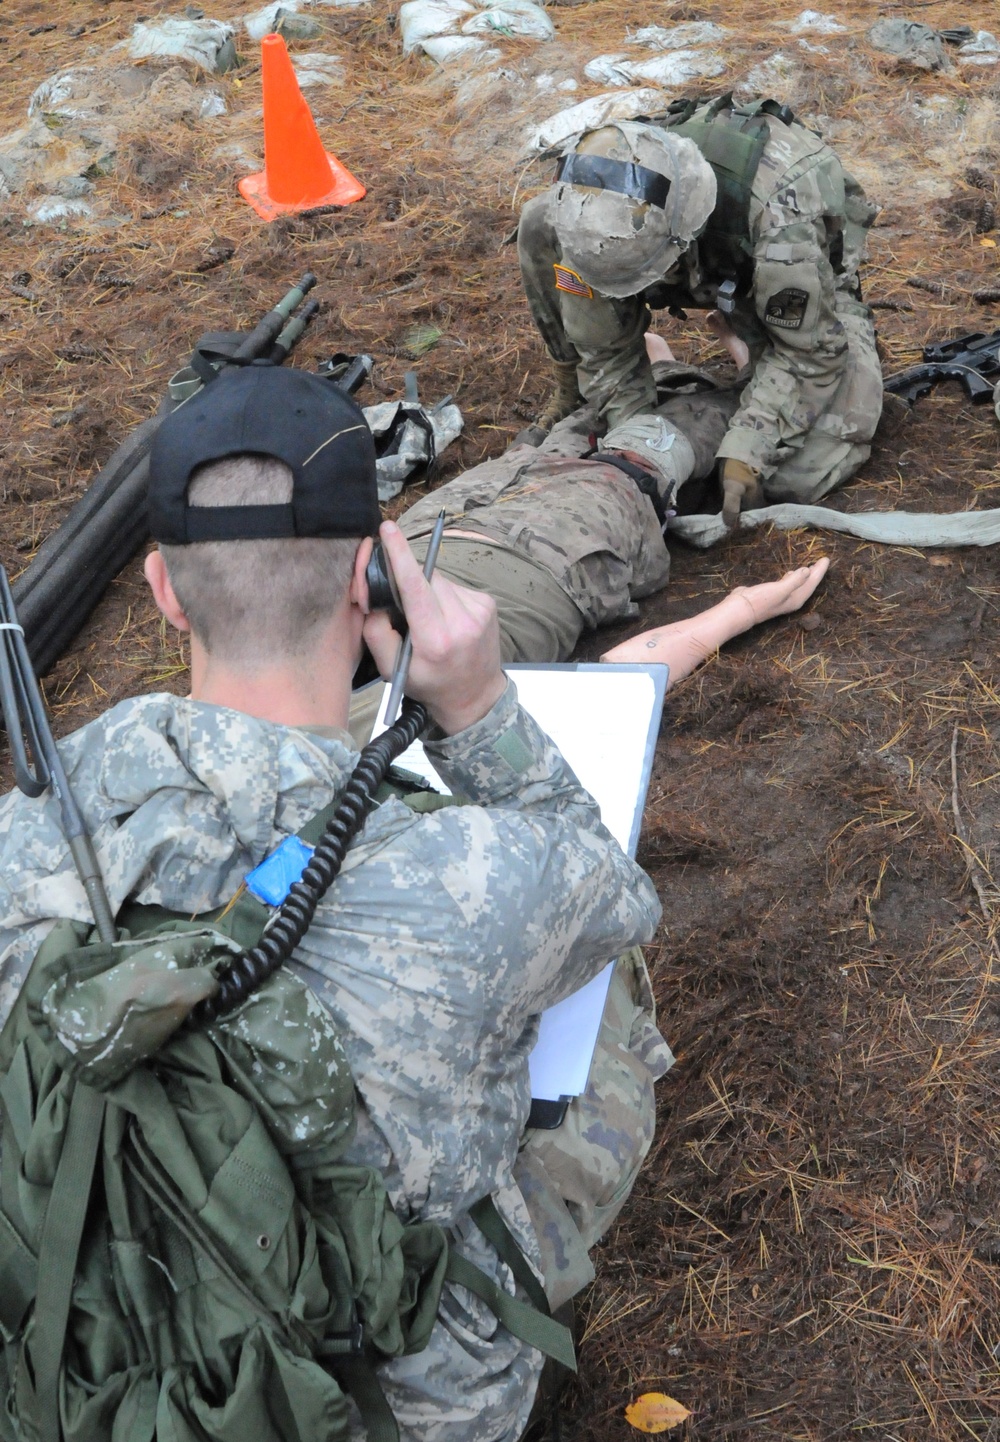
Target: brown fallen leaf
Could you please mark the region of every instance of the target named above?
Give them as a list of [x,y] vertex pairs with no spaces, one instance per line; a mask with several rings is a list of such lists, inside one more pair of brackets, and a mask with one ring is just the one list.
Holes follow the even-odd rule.
[[670,1396],[656,1391],[642,1395],[625,1409],[626,1420],[637,1430],[647,1433],[660,1433],[680,1425],[691,1415],[690,1411]]

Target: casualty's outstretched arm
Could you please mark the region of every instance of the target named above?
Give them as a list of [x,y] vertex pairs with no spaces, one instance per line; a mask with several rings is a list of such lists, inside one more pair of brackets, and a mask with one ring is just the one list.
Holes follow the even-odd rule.
[[669,666],[668,688],[690,674],[728,641],[766,620],[798,610],[817,588],[829,567],[829,558],[824,557],[808,566],[786,573],[780,580],[736,588],[716,605],[688,619],[639,633],[602,655],[600,660],[608,662],[664,663]]

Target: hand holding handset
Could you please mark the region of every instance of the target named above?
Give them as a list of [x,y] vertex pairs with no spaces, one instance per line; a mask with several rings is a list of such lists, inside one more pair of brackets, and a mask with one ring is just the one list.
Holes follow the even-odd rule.
[[[379,531],[386,565],[394,580],[401,610],[408,626],[409,658],[401,655],[402,636],[385,610],[374,610],[371,595],[363,636],[383,678],[393,676],[400,660],[410,665],[402,687],[411,698],[424,702],[436,723],[447,734],[454,734],[485,716],[502,694],[507,682],[502,669],[495,603],[491,596],[459,586],[438,572],[431,578],[424,574],[397,525],[384,521]],[[437,553],[433,535],[426,562],[432,565]],[[445,524],[440,516],[434,531],[439,540]]]

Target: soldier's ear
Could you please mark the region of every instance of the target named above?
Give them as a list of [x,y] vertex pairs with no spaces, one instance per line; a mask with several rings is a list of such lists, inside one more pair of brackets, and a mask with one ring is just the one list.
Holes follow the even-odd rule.
[[144,572],[158,608],[168,621],[181,632],[190,632],[190,623],[174,591],[163,556],[157,547],[147,555],[144,564]]
[[364,537],[358,547],[349,592],[349,600],[357,605],[366,616],[370,610],[368,581],[366,575],[368,563],[371,557],[374,544],[373,537]]

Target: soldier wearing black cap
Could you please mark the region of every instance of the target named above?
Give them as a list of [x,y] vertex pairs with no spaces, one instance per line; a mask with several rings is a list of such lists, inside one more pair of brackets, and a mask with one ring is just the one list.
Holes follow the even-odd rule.
[[[588,982],[613,957],[652,937],[660,908],[650,882],[613,841],[561,755],[520,707],[502,672],[494,602],[436,575],[428,584],[397,526],[380,526],[414,642],[407,693],[424,701],[435,723],[424,743],[450,788],[470,801],[426,814],[392,798],[371,813],[293,957],[292,967],[335,1021],[358,1092],[358,1126],[343,1161],[378,1168],[399,1213],[447,1228],[451,1246],[511,1295],[519,1290],[513,1270],[471,1219],[470,1208],[489,1195],[554,1302],[563,1300],[592,1276],[587,1252],[623,1203],[653,1133],[652,1083],[670,1057],[646,1011],[634,960],[615,969],[594,1078],[562,1139],[574,1154],[573,1191],[559,1191],[538,1148],[523,1163],[518,1154],[530,1098],[527,1061],[541,1010]],[[158,548],[146,560],[147,575],[162,613],[191,638],[191,695],[146,695],[122,702],[62,743],[63,761],[95,845],[115,913],[129,900],[192,917],[227,905],[253,869],[343,792],[358,756],[346,726],[352,676],[364,642],[387,673],[399,639],[385,614],[369,614],[365,569],[378,519],[373,446],[358,406],[321,380],[295,372],[253,367],[225,371],[163,422],[151,453],[149,511]],[[412,1356],[395,1355],[388,1325],[385,1356],[376,1370],[405,1442],[514,1442],[526,1425],[543,1359],[469,1291],[447,1282],[427,1347]],[[0,1024],[13,1004],[31,959],[57,919],[85,920],[86,903],[50,804],[14,794],[0,804]],[[284,1379],[262,1427],[283,1437]],[[323,1417],[322,1436],[344,1438],[342,1425]]]

